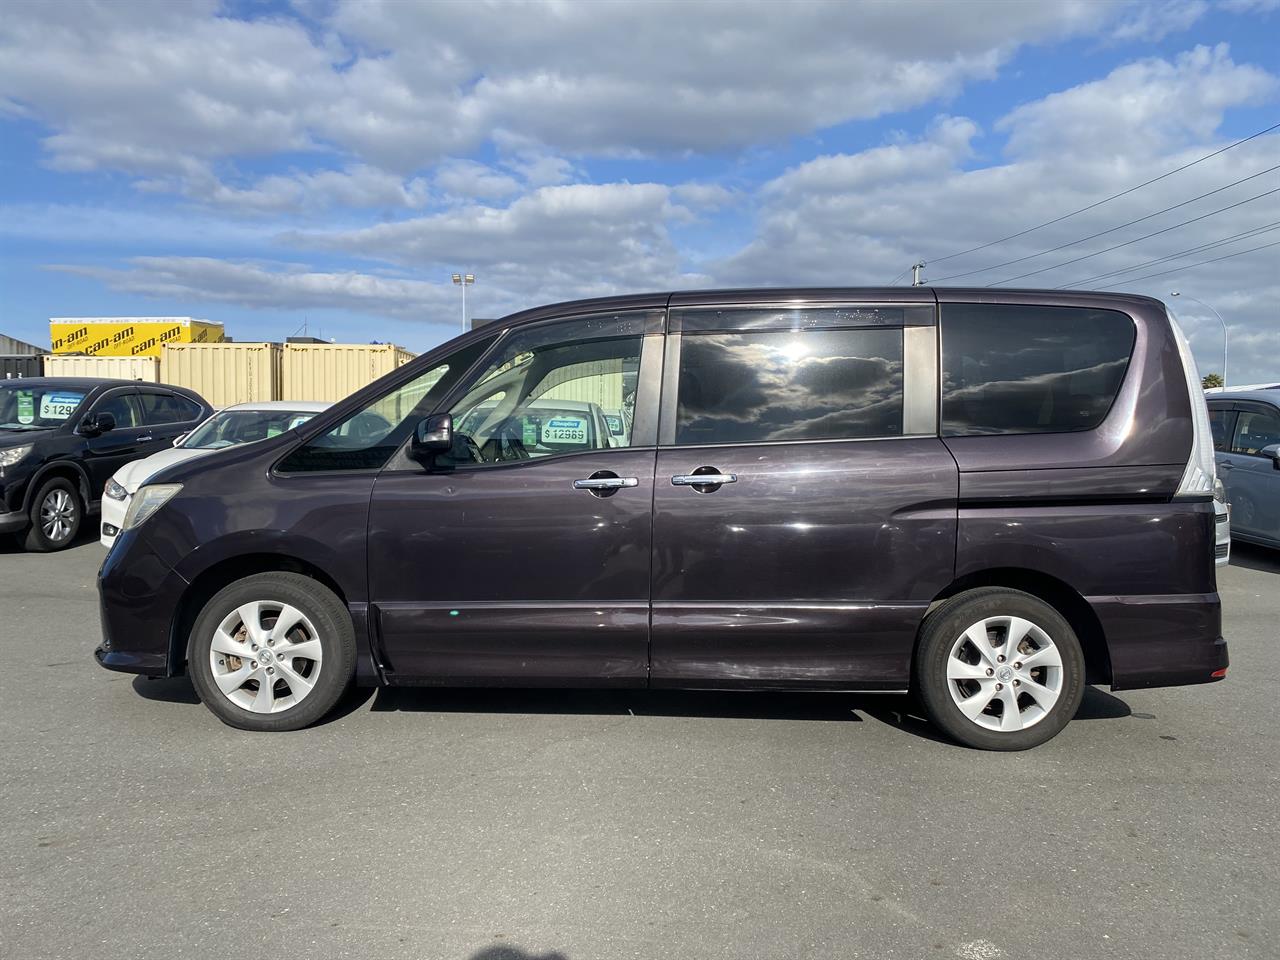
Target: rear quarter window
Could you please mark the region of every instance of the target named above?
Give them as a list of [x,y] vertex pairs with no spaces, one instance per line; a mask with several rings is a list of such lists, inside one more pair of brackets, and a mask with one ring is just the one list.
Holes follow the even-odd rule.
[[1097,427],[1111,408],[1124,377],[1133,350],[1135,331],[1132,319],[1119,311],[1009,304],[945,304],[941,313],[942,366],[942,435],[959,436],[1079,432]]

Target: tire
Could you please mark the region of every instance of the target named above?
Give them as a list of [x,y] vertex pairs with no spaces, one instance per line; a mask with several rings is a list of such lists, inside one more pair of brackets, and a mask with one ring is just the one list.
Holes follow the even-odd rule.
[[[295,573],[275,572],[250,576],[226,586],[205,604],[192,629],[187,650],[190,677],[201,700],[224,723],[240,729],[266,732],[296,730],[309,726],[329,713],[352,681],[355,662],[355,636],[349,612],[337,595],[315,580]],[[276,629],[286,617],[291,623],[282,632]]]
[[[1079,641],[1067,621],[1052,606],[1029,594],[1005,588],[979,588],[948,599],[927,616],[921,629],[914,665],[914,688],[929,719],[956,742],[979,749],[1003,751],[1025,750],[1045,742],[1060,732],[1078,711],[1085,687],[1085,662]],[[1012,654],[1005,652],[1012,638],[1018,645]]]
[[32,500],[29,515],[30,525],[25,534],[23,543],[26,550],[33,552],[50,552],[64,549],[73,543],[80,529],[84,514],[84,508],[74,484],[65,478],[53,478],[41,485]]

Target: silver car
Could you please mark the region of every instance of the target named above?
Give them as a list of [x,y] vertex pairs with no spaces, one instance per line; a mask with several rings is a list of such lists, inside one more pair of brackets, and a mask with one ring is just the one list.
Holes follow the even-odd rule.
[[1280,549],[1280,388],[1214,393],[1207,398],[1214,441],[1217,473],[1223,484],[1230,507],[1230,534],[1233,539]]

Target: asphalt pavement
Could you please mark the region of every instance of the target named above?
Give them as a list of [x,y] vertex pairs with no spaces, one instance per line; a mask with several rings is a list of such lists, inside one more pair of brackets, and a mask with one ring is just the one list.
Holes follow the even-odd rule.
[[1233,666],[1224,684],[1118,694],[1090,690],[1077,720],[1049,744],[1023,755],[972,752],[941,741],[901,697],[566,691],[385,691],[352,696],[336,719],[298,734],[250,735],[224,727],[198,703],[186,681],[146,681],[100,670],[90,654],[99,637],[94,580],[103,549],[89,541],[61,554],[33,555],[0,545],[0,679],[4,744],[0,786],[0,958],[410,958],[418,960],[606,960],[610,958],[1160,958],[1245,960],[1280,956],[1280,709],[1280,554],[1240,546],[1220,581]]

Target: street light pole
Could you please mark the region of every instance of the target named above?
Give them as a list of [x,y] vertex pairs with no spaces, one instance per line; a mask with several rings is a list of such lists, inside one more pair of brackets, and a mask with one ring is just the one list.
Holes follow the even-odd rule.
[[1199,299],[1174,290],[1169,296],[1174,297],[1183,296],[1187,299],[1200,304],[1211,311],[1219,321],[1223,329],[1223,369],[1222,374],[1223,386],[1224,390],[1227,385],[1228,341],[1228,327],[1220,313],[1214,307]]
[[452,276],[452,282],[456,285],[460,285],[462,292],[462,330],[465,334],[467,330],[467,319],[466,294],[467,286],[475,283],[475,275],[454,273]]

